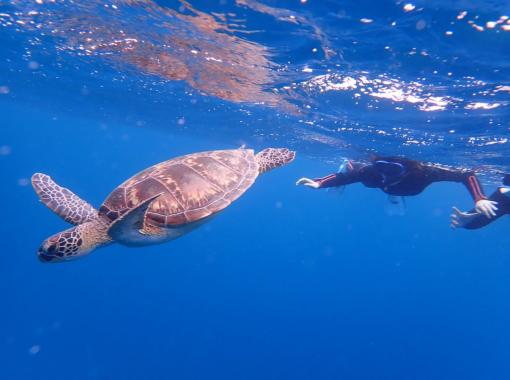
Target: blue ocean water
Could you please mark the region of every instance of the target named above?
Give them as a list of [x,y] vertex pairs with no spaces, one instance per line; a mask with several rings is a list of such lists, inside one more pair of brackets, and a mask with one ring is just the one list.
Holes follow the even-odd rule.
[[[488,194],[500,183],[501,174],[509,171],[510,7],[506,1],[268,1],[137,1],[0,0],[0,105],[3,121],[0,137],[2,252],[0,256],[1,315],[0,320],[0,379],[506,379],[510,377],[509,226],[507,216],[478,231],[449,229],[449,215],[453,204],[465,210],[473,206],[468,192],[459,184],[437,183],[418,196],[407,198],[405,215],[389,215],[385,193],[354,184],[342,191],[317,191],[295,186],[296,178],[321,176],[336,171],[342,157],[366,158],[375,153],[397,155],[477,170]],[[42,240],[68,226],[39,202],[28,181],[34,172],[44,172],[97,207],[113,189],[136,172],[169,158],[203,150],[234,149],[244,144],[257,150],[270,146],[285,146],[298,151],[294,163],[263,175],[242,197],[206,225],[171,243],[134,249],[114,244],[66,264],[42,265],[35,254]]]

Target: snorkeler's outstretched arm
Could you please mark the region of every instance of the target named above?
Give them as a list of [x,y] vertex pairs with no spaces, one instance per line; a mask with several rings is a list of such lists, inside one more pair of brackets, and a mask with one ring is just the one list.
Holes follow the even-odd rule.
[[510,213],[510,192],[508,188],[500,187],[489,197],[488,201],[498,205],[493,211],[495,215],[489,217],[475,209],[473,209],[467,212],[463,212],[453,206],[453,212],[451,215],[451,227],[455,228],[476,229],[481,228],[493,222],[502,216]]
[[498,209],[497,202],[489,199],[484,194],[482,185],[481,184],[473,171],[465,170],[457,170],[433,166],[424,166],[424,170],[426,170],[426,175],[430,178],[431,182],[450,181],[463,183],[475,202],[475,211],[486,216],[488,219],[495,217]]
[[320,183],[311,179],[304,177],[302,178],[300,178],[297,182],[296,180],[296,185],[303,185],[312,188],[316,189],[320,188]]
[[357,172],[352,171],[346,174],[342,173],[333,173],[324,177],[311,179],[304,177],[300,179],[296,182],[296,185],[303,185],[314,189],[336,187],[342,186],[354,183],[359,181],[359,176]]

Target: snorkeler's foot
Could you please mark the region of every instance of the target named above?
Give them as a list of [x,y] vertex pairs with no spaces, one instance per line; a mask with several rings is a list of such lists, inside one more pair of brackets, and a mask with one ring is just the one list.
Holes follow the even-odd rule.
[[450,216],[451,220],[450,228],[462,228],[466,226],[466,225],[481,214],[477,213],[474,213],[464,212],[455,207],[453,207],[453,212]]

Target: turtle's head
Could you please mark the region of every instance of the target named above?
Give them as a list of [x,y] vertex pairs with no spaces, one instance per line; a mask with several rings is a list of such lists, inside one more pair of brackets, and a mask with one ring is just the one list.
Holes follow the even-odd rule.
[[73,260],[81,257],[89,253],[99,246],[110,242],[110,238],[102,229],[98,229],[96,223],[92,222],[87,222],[54,235],[45,240],[38,250],[38,257],[40,261],[46,263],[50,262],[55,263]]
[[75,227],[65,231],[55,234],[44,241],[38,251],[38,258],[43,262],[60,262],[74,259],[88,252],[83,252],[81,249],[83,241],[77,228]]

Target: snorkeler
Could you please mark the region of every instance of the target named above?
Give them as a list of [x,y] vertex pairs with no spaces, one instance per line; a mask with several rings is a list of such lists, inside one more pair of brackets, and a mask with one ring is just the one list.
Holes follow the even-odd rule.
[[378,157],[367,163],[344,160],[337,173],[316,179],[302,178],[297,181],[295,185],[302,185],[317,189],[322,188],[339,187],[350,184],[360,182],[367,187],[380,189],[391,196],[410,196],[419,194],[432,183],[446,181],[463,183],[470,193],[475,202],[475,211],[489,219],[497,215],[496,201],[487,199],[474,172],[466,170],[455,170],[417,161],[399,157]]
[[467,212],[463,212],[453,206],[453,213],[451,216],[451,227],[455,228],[476,229],[486,226],[504,215],[510,214],[510,176],[508,173],[503,179],[503,186],[500,186],[489,198],[490,201],[497,202],[498,207],[496,208],[494,217],[490,218],[485,215],[480,213],[475,210],[471,210]]

